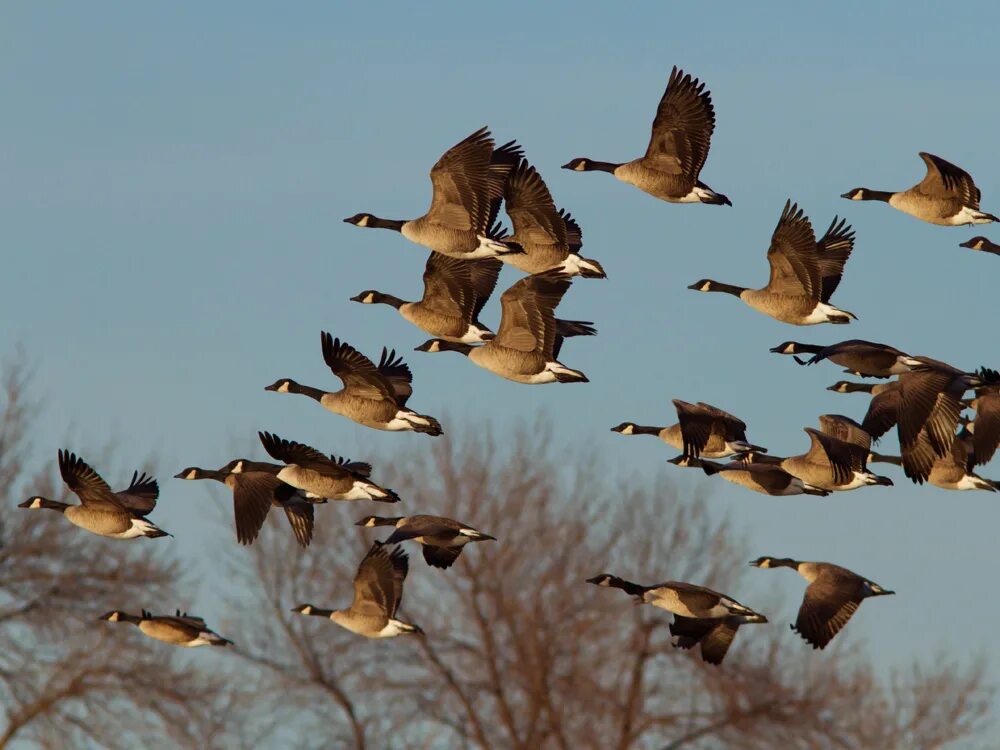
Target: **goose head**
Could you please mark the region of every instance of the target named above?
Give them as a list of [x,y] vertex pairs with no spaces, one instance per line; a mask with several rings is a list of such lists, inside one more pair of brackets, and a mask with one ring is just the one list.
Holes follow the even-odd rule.
[[968,248],[974,250],[982,250],[989,241],[986,237],[980,236],[976,236],[965,242],[959,244],[959,247]]
[[343,219],[344,223],[348,223],[363,228],[372,226],[377,221],[377,217],[369,213],[358,213],[350,217]]

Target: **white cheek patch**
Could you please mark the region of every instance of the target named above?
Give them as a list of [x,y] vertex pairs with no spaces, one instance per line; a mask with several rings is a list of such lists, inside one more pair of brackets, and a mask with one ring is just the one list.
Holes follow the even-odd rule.
[[283,393],[288,393],[289,391],[289,385],[286,381],[284,384],[283,382],[279,388],[278,387],[278,392]]
[[370,220],[368,216],[364,216],[358,221],[357,226],[362,227],[367,227],[369,223]]
[[191,480],[193,480],[197,478],[197,471],[193,470],[186,475],[186,479]]

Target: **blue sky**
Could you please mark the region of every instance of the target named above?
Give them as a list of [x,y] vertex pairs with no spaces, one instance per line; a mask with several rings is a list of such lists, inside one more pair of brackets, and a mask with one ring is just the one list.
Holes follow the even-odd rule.
[[[998,363],[994,290],[1000,259],[956,247],[978,231],[928,226],[881,205],[847,203],[838,194],[856,186],[902,190],[924,175],[917,151],[928,150],[968,169],[983,190],[983,210],[1000,211],[1000,154],[992,143],[1000,117],[994,44],[1000,13],[995,3],[967,2],[959,12],[942,13],[940,4],[771,5],[766,13],[747,4],[449,3],[7,3],[0,12],[2,267],[0,278],[0,353],[22,344],[35,364],[36,391],[46,399],[35,448],[53,458],[69,433],[78,452],[120,437],[122,466],[156,455],[165,477],[187,464],[220,465],[259,429],[372,460],[422,436],[375,433],[325,413],[308,400],[264,393],[263,386],[285,375],[322,388],[336,385],[320,357],[318,332],[327,329],[375,356],[383,344],[403,350],[415,373],[414,407],[426,413],[507,424],[543,411],[553,418],[558,439],[598,451],[610,470],[641,479],[665,471],[670,451],[652,439],[622,438],[607,429],[625,419],[655,425],[674,422],[670,398],[709,401],[746,419],[751,440],[784,455],[803,451],[818,413],[864,414],[865,397],[825,392],[841,375],[832,364],[805,369],[766,350],[787,339],[826,343],[859,336],[968,367]],[[602,261],[610,280],[576,283],[560,309],[561,316],[596,321],[600,336],[568,342],[561,360],[588,373],[591,385],[528,387],[503,381],[454,356],[410,353],[425,337],[386,307],[361,307],[347,299],[367,287],[411,299],[420,294],[425,251],[393,233],[357,230],[340,220],[361,210],[396,219],[418,217],[429,205],[428,169],[442,151],[485,123],[501,141],[517,137],[556,197],[583,225],[585,254]],[[900,594],[864,607],[847,633],[867,642],[885,667],[944,649],[962,656],[987,652],[1000,607],[993,590],[1000,507],[996,495],[917,488],[896,472],[897,486],[814,499],[762,497],[719,482],[710,502],[742,528],[756,553],[838,561]],[[821,232],[836,212],[850,220],[859,238],[834,303],[861,318],[851,327],[794,328],[763,317],[728,296],[696,294],[685,287],[703,277],[754,287],[767,281],[766,247],[785,201],[797,200]],[[674,63],[707,81],[717,108],[717,128],[702,179],[733,200],[733,208],[667,205],[602,174],[574,174],[557,168],[576,155],[621,162],[643,153],[655,107]],[[211,502],[202,488],[166,481],[157,520],[191,546],[208,537],[192,518],[199,503]],[[791,575],[759,573],[747,586],[783,591],[791,618],[802,584]],[[953,615],[974,603],[976,615],[956,631]],[[492,300],[483,320],[497,324],[500,304]],[[643,578],[670,577],[653,565]],[[501,290],[519,277],[507,268]]]

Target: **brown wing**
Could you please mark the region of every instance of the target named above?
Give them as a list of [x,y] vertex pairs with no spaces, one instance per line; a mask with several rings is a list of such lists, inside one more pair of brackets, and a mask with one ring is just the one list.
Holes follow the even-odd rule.
[[424,558],[428,565],[439,568],[444,569],[450,568],[458,558],[461,553],[463,548],[461,546],[448,548],[423,545],[422,550]]
[[846,624],[857,609],[861,601],[859,579],[825,571],[807,587],[804,598],[799,610],[797,620],[791,628],[816,649],[823,649]]
[[290,501],[284,505],[286,515],[298,543],[303,547],[309,546],[312,538],[314,522],[314,507],[311,503]]
[[523,352],[537,352],[551,359],[555,341],[556,329],[554,311],[571,283],[569,277],[564,273],[550,271],[522,278],[501,295],[502,317],[496,339],[497,345]]
[[900,402],[898,426],[899,441],[905,457],[908,448],[914,444],[921,431],[925,430],[936,455],[943,456],[949,450],[957,427],[962,406],[960,397],[949,392],[956,380],[955,372],[931,367],[900,374]]
[[821,292],[821,276],[815,236],[811,223],[798,206],[787,201],[781,217],[773,234],[767,257],[770,267],[770,278],[766,289],[773,293],[792,296],[807,295],[818,299]]
[[974,465],[983,465],[992,459],[1000,442],[1000,393],[996,392],[976,396],[976,416],[973,425]]
[[683,456],[695,459],[701,455],[713,434],[718,434],[725,440],[745,439],[745,423],[724,411],[703,403],[692,404],[674,398],[672,402],[677,410],[683,443]]
[[273,475],[259,472],[230,474],[226,482],[233,489],[234,517],[238,542],[245,545],[251,544],[257,537],[279,488],[286,485]]
[[706,410],[713,415],[716,421],[716,425],[727,440],[746,440],[746,432],[747,426],[745,422],[732,414],[712,405],[702,402],[698,402],[698,406]]
[[478,321],[481,312],[496,287],[498,276],[503,264],[499,259],[490,258],[473,261],[467,261],[473,289],[475,296],[475,302],[472,313],[472,322]]
[[559,215],[563,219],[565,226],[566,238],[568,246],[570,252],[578,253],[581,248],[583,243],[582,234],[582,230],[579,225],[569,212],[559,208]]
[[705,90],[705,84],[674,66],[666,90],[660,102],[653,122],[651,136],[644,160],[651,167],[663,172],[685,176],[693,181],[697,179],[707,157],[715,124],[715,115],[710,93]]
[[955,197],[959,199],[963,205],[978,210],[980,203],[980,191],[976,186],[971,176],[961,168],[941,158],[926,152],[920,152],[919,155],[927,167],[927,173],[917,187],[919,192],[936,197],[948,198]]
[[901,398],[899,383],[897,381],[886,384],[887,388],[872,398],[862,424],[862,428],[871,435],[873,441],[877,441],[890,429],[897,424],[898,420]]
[[408,399],[412,394],[412,374],[407,364],[403,361],[401,356],[397,357],[394,350],[383,349],[378,368],[378,372],[390,386],[395,401],[400,407],[404,407]]
[[731,618],[726,618],[720,621],[716,621],[716,625],[711,629],[701,641],[701,654],[704,661],[714,665],[721,664],[726,655],[739,627],[739,622]]
[[839,285],[847,261],[853,249],[855,236],[853,229],[845,220],[840,220],[835,216],[830,226],[818,243],[817,253],[821,283],[820,301],[829,302],[830,298]]
[[832,436],[863,450],[867,453],[871,446],[871,435],[859,424],[851,418],[841,415],[826,414],[819,416],[818,420],[821,428],[824,433]]
[[702,619],[686,617],[679,615],[674,615],[674,619],[669,626],[670,635],[677,638],[675,647],[683,649],[690,649],[697,645],[720,621],[716,619]]
[[456,230],[484,232],[490,208],[492,184],[490,178],[490,163],[494,142],[488,129],[484,126],[445,152],[432,168],[430,174],[433,191],[431,206],[424,218],[430,221]]
[[395,400],[393,390],[383,375],[368,358],[346,343],[334,338],[327,332],[321,332],[321,341],[324,360],[334,374],[343,381],[345,388],[351,395],[372,400]]
[[832,436],[811,428],[804,428],[811,440],[810,449],[806,455],[813,463],[826,463],[831,466],[835,483],[847,484],[853,475],[853,468],[855,461],[855,453],[852,446]]
[[471,315],[476,299],[469,267],[470,262],[432,252],[428,258],[423,275],[424,291],[421,302],[425,307],[450,317],[456,317],[471,322]]
[[530,243],[538,245],[555,245],[567,248],[566,224],[559,214],[547,187],[535,168],[522,159],[510,174],[505,191],[506,210],[511,219],[514,231],[513,238],[522,243]]
[[143,516],[154,510],[159,494],[159,488],[156,479],[143,473],[140,475],[138,471],[134,471],[132,478],[128,487],[115,493],[122,504],[135,513]]
[[361,614],[383,616],[389,618],[394,617],[402,596],[402,585],[408,570],[408,556],[398,547],[391,549],[376,541],[361,562],[354,580],[354,598],[350,609]]
[[321,470],[328,475],[337,474],[340,469],[344,475],[349,471],[332,457],[326,455],[307,445],[281,438],[274,434],[266,432],[258,432],[259,439],[266,452],[273,458],[286,464]]
[[109,486],[93,468],[72,452],[64,450],[58,450],[58,463],[62,479],[70,490],[77,495],[82,504],[96,509],[119,510],[128,510],[119,496],[112,492]]
[[348,458],[332,455],[329,457],[334,464],[360,477],[365,478],[371,477],[372,467],[369,463],[354,461]]

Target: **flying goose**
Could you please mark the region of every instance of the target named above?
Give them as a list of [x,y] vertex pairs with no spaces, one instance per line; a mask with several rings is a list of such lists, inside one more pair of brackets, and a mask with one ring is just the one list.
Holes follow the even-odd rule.
[[601,587],[619,588],[637,599],[639,603],[645,603],[683,617],[699,619],[720,619],[733,615],[760,616],[758,613],[727,596],[706,587],[684,582],[670,581],[650,586],[643,586],[603,572],[585,581]]
[[692,404],[674,398],[673,402],[680,421],[676,424],[663,428],[637,425],[627,421],[610,430],[623,435],[655,435],[667,444],[683,452],[684,456],[693,458],[702,457],[714,459],[723,458],[750,451],[766,453],[766,448],[749,444],[746,437],[746,425],[742,420],[723,410],[703,402]]
[[370,500],[394,503],[400,499],[393,490],[381,487],[370,480],[371,467],[368,463],[355,462],[339,457],[326,455],[309,446],[297,442],[286,440],[267,432],[258,432],[261,443],[270,456],[287,465],[281,466],[276,464],[239,460],[234,466],[232,473],[259,471],[272,474],[282,481],[301,491],[307,500]]
[[715,125],[715,115],[710,93],[702,82],[674,66],[654,119],[650,141],[644,156],[626,163],[609,163],[586,158],[574,158],[562,167],[575,171],[603,171],[659,199],[673,203],[706,203],[716,205],[733,205],[726,196],[716,192],[698,179],[708,154]]
[[312,505],[293,487],[281,481],[271,474],[258,472],[243,472],[233,473],[229,470],[236,464],[234,460],[218,471],[189,466],[177,474],[175,478],[189,480],[215,480],[229,487],[233,494],[234,519],[237,539],[240,544],[249,545],[255,541],[271,507],[279,507],[283,509],[298,543],[304,547],[310,545],[314,523],[314,513]]
[[772,237],[767,256],[770,267],[769,283],[761,289],[751,289],[703,279],[687,288],[702,292],[722,292],[736,296],[752,308],[777,320],[796,325],[813,325],[823,323],[846,324],[857,316],[828,304],[839,283],[854,243],[854,232],[846,222],[835,217],[824,236],[817,243],[811,222],[796,205],[788,201]]
[[961,247],[967,248],[993,254],[1000,255],[1000,245],[994,243],[985,237],[981,236],[977,236],[959,245]]
[[864,599],[877,596],[892,595],[896,592],[886,590],[874,582],[840,566],[824,562],[808,562],[762,556],[748,564],[763,569],[786,567],[796,570],[808,583],[796,622],[789,627],[816,649],[823,649],[847,623]]
[[347,343],[334,338],[327,332],[321,332],[321,343],[324,360],[333,372],[344,384],[344,388],[336,392],[326,392],[312,387],[301,385],[291,379],[280,379],[264,389],[281,393],[295,393],[305,395],[317,401],[328,410],[371,428],[390,431],[411,431],[437,436],[443,434],[440,424],[436,419],[404,408],[412,392],[412,374],[408,366],[392,352],[384,348],[378,366]]
[[395,544],[411,539],[419,543],[422,547],[423,556],[428,565],[444,569],[449,568],[457,559],[466,543],[492,540],[496,538],[449,518],[431,515],[416,515],[400,517],[382,517],[369,515],[358,521],[355,525],[370,528],[381,526],[393,526],[395,531],[382,543],[388,545]]
[[[967,438],[960,435],[955,437],[949,450],[945,456],[935,456],[926,480],[929,484],[943,489],[960,491],[981,490],[994,492],[1000,489],[997,482],[983,478],[972,471],[973,465],[971,435]],[[880,462],[903,466],[902,457],[872,453],[868,459],[872,462]],[[917,440],[922,441],[927,440],[927,433],[921,433]]]
[[433,194],[430,208],[424,216],[411,220],[389,220],[379,218],[369,213],[360,213],[343,220],[358,227],[391,229],[399,232],[406,238],[435,252],[466,260],[495,257],[517,252],[489,233],[498,211],[507,177],[522,153],[514,140],[494,150],[495,143],[488,129],[484,126],[445,152],[430,171]]
[[309,604],[302,604],[292,610],[302,614],[328,618],[342,627],[356,634],[371,638],[386,638],[411,633],[424,633],[418,626],[394,619],[402,597],[403,585],[408,569],[408,557],[399,547],[389,548],[376,540],[361,562],[354,579],[354,597],[350,608],[340,610],[322,609]]
[[703,459],[696,459],[679,456],[667,462],[686,467],[700,467],[709,476],[717,474],[727,481],[762,494],[773,496],[790,496],[804,494],[818,496],[828,496],[830,491],[809,484],[791,474],[774,462],[782,459],[767,460],[755,454],[746,454],[755,456],[752,461],[735,461],[723,464]]
[[812,354],[812,358],[804,359],[794,355],[795,361],[801,365],[812,365],[827,359],[845,368],[846,373],[867,377],[885,378],[908,371],[913,367],[921,364],[918,360],[891,346],[862,340],[849,340],[826,346],[787,341],[769,350],[773,353],[788,355]]
[[669,626],[671,636],[675,638],[674,647],[688,650],[699,644],[702,659],[706,662],[715,665],[721,664],[740,626],[752,623],[767,623],[767,617],[754,613],[753,615],[732,615],[719,619],[697,619],[675,615],[674,620]]
[[948,226],[990,223],[998,220],[997,216],[979,211],[981,192],[969,174],[957,166],[926,152],[920,152],[919,155],[927,167],[926,175],[920,183],[904,191],[898,192],[877,191],[864,188],[856,188],[845,193],[840,197],[857,201],[885,201],[894,208],[929,223]]
[[206,627],[204,619],[178,610],[174,616],[164,615],[154,615],[143,609],[138,617],[119,610],[113,610],[98,618],[103,621],[131,623],[137,625],[142,633],[151,638],[171,644],[190,648],[208,645],[217,646],[231,646],[233,642],[223,637]]
[[433,336],[458,343],[481,343],[494,339],[494,333],[479,321],[479,316],[495,287],[501,264],[496,258],[473,261],[462,260],[431,252],[428,258],[423,275],[424,293],[420,301],[408,302],[391,295],[372,290],[366,290],[351,298],[351,301],[367,304],[385,304],[395,308],[404,319]]
[[867,469],[866,464],[870,449],[871,437],[855,422],[845,417],[825,414],[820,420],[822,431],[811,428],[804,428],[810,439],[810,449],[805,453],[780,460],[781,468],[807,485],[829,491],[847,491],[870,485],[892,486],[892,479],[876,475]]
[[61,476],[65,484],[80,500],[80,505],[71,505],[39,496],[34,496],[19,504],[20,509],[51,509],[62,513],[71,524],[98,535],[118,539],[133,539],[139,537],[157,538],[170,535],[145,518],[155,507],[159,491],[157,482],[144,474],[133,473],[132,481],[126,489],[114,493],[95,470],[69,450],[58,450],[58,463]]
[[580,256],[579,251],[582,246],[582,231],[574,219],[567,213],[556,209],[550,192],[536,169],[522,158],[509,176],[504,193],[505,209],[513,224],[513,234],[505,239],[505,244],[524,251],[506,258],[507,262],[522,271],[533,274],[557,269],[569,275],[580,275],[586,278],[607,278],[600,262]]
[[454,351],[464,354],[475,364],[500,376],[519,383],[530,384],[589,382],[584,373],[568,368],[557,360],[564,337],[580,335],[595,335],[596,331],[590,322],[559,320],[554,317],[554,312],[571,282],[569,276],[561,272],[551,271],[525,277],[514,284],[501,295],[502,317],[496,339],[477,347],[436,339],[432,339],[417,347],[417,351],[429,352]]

